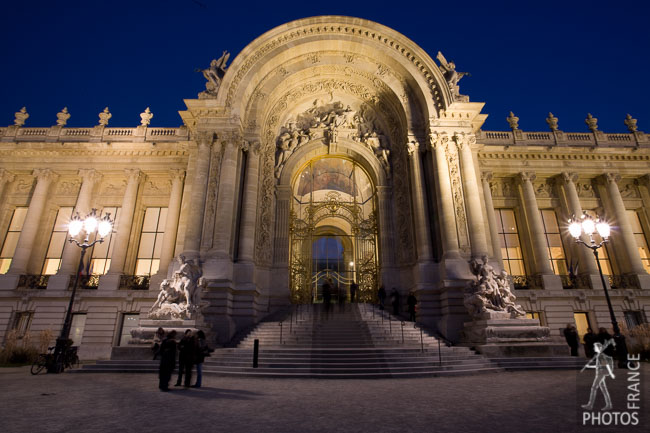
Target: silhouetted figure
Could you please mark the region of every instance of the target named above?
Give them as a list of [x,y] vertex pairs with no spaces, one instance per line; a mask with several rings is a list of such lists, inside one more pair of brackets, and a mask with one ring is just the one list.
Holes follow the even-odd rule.
[[197,375],[196,382],[192,387],[195,388],[200,388],[202,384],[202,368],[205,357],[210,355],[211,351],[208,347],[205,334],[202,330],[198,330],[196,334],[195,356],[194,363],[195,361]]
[[177,345],[175,340],[176,334],[176,330],[171,330],[161,344],[159,352],[160,356],[159,377],[159,389],[162,391],[169,391],[169,382],[176,363],[176,351]]
[[606,328],[602,327],[599,328],[599,332],[596,337],[596,341],[602,344],[606,355],[610,356],[614,356],[615,349],[613,344],[607,345],[606,344],[611,338],[612,340],[612,335],[608,332]]
[[378,295],[379,304],[380,306],[380,310],[384,310],[384,306],[387,295],[386,291],[383,285],[378,289],[377,297]]
[[409,316],[409,321],[411,321],[415,322],[416,318],[416,310],[417,300],[412,291],[411,293],[410,291],[407,301]]
[[585,354],[586,358],[591,359],[594,355],[594,348],[593,344],[597,341],[596,338],[596,334],[594,334],[591,328],[588,328],[587,333],[583,337]]
[[179,360],[178,377],[175,386],[181,386],[183,377],[183,373],[185,375],[184,387],[189,387],[191,383],[192,367],[196,349],[196,340],[192,334],[192,331],[188,329],[185,333],[178,346],[179,350]]
[[322,288],[323,298],[324,308],[326,316],[330,313],[329,312],[331,304],[331,298],[332,294],[331,292],[332,288],[330,283],[327,279],[323,284]]
[[160,352],[160,348],[161,344],[165,337],[165,332],[163,328],[159,327],[155,334],[154,333],[152,350],[154,354],[153,359],[154,360],[156,360]]
[[565,339],[571,350],[571,356],[578,356],[579,337],[577,332],[575,326],[569,323],[566,327],[563,332]]
[[350,286],[350,303],[352,303],[356,302],[356,298],[358,289],[358,287],[357,283],[353,281],[351,285]]
[[395,287],[394,289],[393,287],[391,294],[392,301],[393,313],[395,316],[399,315],[400,299],[400,295]]
[[344,287],[339,287],[338,290],[338,296],[339,312],[343,312],[345,308],[346,295]]

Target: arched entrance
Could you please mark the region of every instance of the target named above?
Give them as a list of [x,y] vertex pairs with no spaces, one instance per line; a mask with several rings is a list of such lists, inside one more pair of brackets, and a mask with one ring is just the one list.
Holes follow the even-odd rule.
[[368,175],[358,163],[350,159],[336,156],[325,156],[310,160],[297,171],[292,180],[292,194],[290,218],[290,258],[289,265],[291,300],[295,303],[319,302],[322,298],[321,288],[324,281],[330,278],[345,296],[349,296],[349,287],[355,281],[359,286],[359,300],[371,300],[376,291],[379,271],[377,249],[376,189]]

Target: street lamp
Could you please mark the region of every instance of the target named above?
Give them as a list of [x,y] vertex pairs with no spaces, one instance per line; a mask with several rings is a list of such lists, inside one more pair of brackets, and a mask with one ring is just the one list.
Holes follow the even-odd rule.
[[[584,212],[578,220],[574,215],[569,221],[569,232],[576,242],[583,245],[592,250],[596,260],[609,311],[614,333],[614,339],[616,343],[618,355],[626,356],[627,350],[624,338],[620,333],[620,329],[616,319],[599,259],[598,250],[606,244],[610,235],[610,226],[607,222],[603,221],[597,216],[594,218]],[[596,243],[593,236],[597,231],[600,236],[602,242]],[[589,244],[580,238],[583,233],[589,237]],[[619,356],[619,365],[627,360],[621,360]]]
[[[73,243],[81,249],[81,254],[69,303],[60,336],[56,341],[53,366],[47,371],[57,373],[63,372],[65,354],[68,344],[72,318],[72,310],[76,292],[79,282],[80,274],[83,267],[83,261],[87,249],[93,246],[97,243],[102,243],[104,239],[112,230],[113,222],[110,218],[110,213],[106,213],[100,220],[97,216],[97,210],[93,208],[89,214],[82,220],[78,212],[73,216],[68,226],[68,231],[70,235],[69,242]],[[79,235],[83,230],[85,233],[84,241],[80,242],[74,238]],[[99,238],[90,242],[89,237],[97,231]]]

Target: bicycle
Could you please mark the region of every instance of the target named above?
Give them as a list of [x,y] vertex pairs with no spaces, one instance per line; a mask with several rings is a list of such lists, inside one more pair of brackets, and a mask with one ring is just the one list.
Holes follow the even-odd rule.
[[[55,346],[48,348],[48,353],[39,355],[37,359],[32,365],[30,370],[32,375],[36,375],[40,373],[45,369],[49,372],[52,368],[55,361],[54,354]],[[69,346],[64,348],[63,361],[63,369],[76,368],[79,366],[79,359],[77,353],[77,346]]]

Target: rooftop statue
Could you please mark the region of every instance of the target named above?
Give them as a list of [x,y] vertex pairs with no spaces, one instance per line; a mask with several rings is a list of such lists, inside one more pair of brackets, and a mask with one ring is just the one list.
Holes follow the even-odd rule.
[[223,51],[222,56],[218,59],[213,59],[211,62],[209,67],[205,69],[196,69],[195,72],[201,72],[207,81],[206,84],[206,90],[198,95],[200,99],[209,98],[215,98],[216,96],[222,80],[226,72],[227,66],[227,62],[231,54],[227,51]]
[[64,107],[61,112],[57,113],[57,126],[64,126],[66,125],[68,120],[71,116],[67,109],[67,107]]
[[141,125],[144,126],[149,126],[150,122],[153,117],[153,112],[152,114],[149,107],[147,107],[144,112],[140,114],[141,120]]
[[441,62],[439,67],[445,78],[455,100],[464,99],[463,95],[460,95],[458,83],[462,77],[467,76],[471,76],[471,74],[467,72],[458,72],[456,69],[456,64],[452,61],[448,62],[442,53],[439,51],[436,58]]
[[29,116],[29,115],[26,110],[26,107],[22,107],[21,110],[15,113],[15,118],[14,123],[15,125],[20,127],[24,126],[26,120]]

